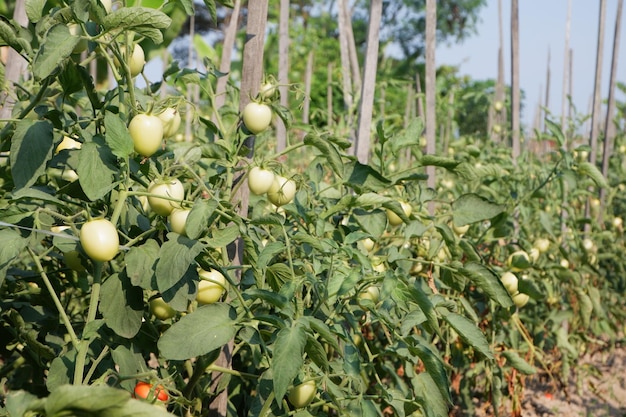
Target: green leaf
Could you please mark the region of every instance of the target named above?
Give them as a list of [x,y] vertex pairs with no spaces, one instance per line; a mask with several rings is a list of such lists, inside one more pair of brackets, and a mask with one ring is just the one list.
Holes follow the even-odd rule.
[[505,206],[491,202],[478,195],[469,193],[471,194],[464,194],[452,203],[452,212],[454,224],[456,226],[462,226],[493,218],[505,210]]
[[377,171],[368,165],[361,164],[355,160],[351,163],[344,164],[344,172],[343,176],[344,182],[347,185],[357,189],[363,189],[373,191],[380,191],[385,190],[390,186],[391,182],[385,178]]
[[190,239],[197,239],[208,230],[209,224],[209,220],[213,214],[218,204],[216,200],[197,199],[194,203],[190,213],[187,218],[185,227],[187,235]]
[[425,155],[421,158],[420,162],[422,166],[435,166],[442,167],[448,170],[452,170],[456,168],[461,162],[451,158],[438,156],[434,155]]
[[226,246],[235,241],[239,237],[240,233],[238,225],[234,224],[231,224],[222,229],[214,229],[211,234],[206,240],[207,246],[214,248],[221,248]]
[[547,129],[548,129],[553,136],[557,141],[560,149],[561,148],[562,148],[565,141],[564,135],[561,129],[560,124],[558,124],[546,118],[545,121]]
[[167,409],[161,405],[157,404],[152,404],[142,400],[132,399],[132,398],[122,404],[112,404],[109,408],[104,410],[98,414],[98,417],[173,417],[174,415],[167,412]]
[[579,305],[580,306],[579,313],[582,323],[583,328],[588,328],[590,324],[591,316],[593,309],[593,304],[591,298],[585,293],[583,289],[577,287],[576,291],[576,295],[578,299]]
[[596,165],[592,163],[588,162],[582,162],[578,164],[578,172],[580,175],[587,176],[595,182],[598,187],[603,188],[609,188],[608,182]]
[[36,404],[39,405],[42,401],[36,396],[26,391],[19,390],[21,391],[7,391],[5,399],[5,408],[2,412],[6,411],[9,417],[13,417],[29,415],[28,411],[37,408]]
[[50,366],[46,380],[46,387],[51,392],[64,385],[71,384],[74,375],[77,351],[71,347],[68,351],[59,355],[51,361]]
[[16,190],[29,187],[37,181],[38,177],[44,174],[47,162],[51,159],[53,148],[53,127],[51,123],[47,121],[42,121],[22,120],[16,123],[16,129],[13,135],[10,152],[11,173]]
[[384,211],[379,209],[371,210],[355,209],[352,214],[353,217],[359,226],[366,232],[376,238],[381,237],[385,230],[387,222],[387,217]]
[[176,285],[183,277],[192,264],[195,262],[195,257],[201,253],[204,247],[202,243],[195,241],[174,233],[168,233],[168,239],[161,247],[155,271],[158,289],[163,293]]
[[339,350],[339,345],[337,339],[335,335],[324,321],[321,320],[312,316],[303,316],[298,320],[304,324],[312,331],[316,333],[329,344],[335,349]]
[[77,169],[77,173],[79,177],[79,182],[86,196],[92,201],[98,200],[103,197],[111,190],[115,187],[114,179],[114,175],[118,170],[115,157],[111,152],[107,145],[103,143],[102,138],[95,136],[93,141],[84,143],[79,152],[79,159]]
[[413,379],[414,390],[418,393],[420,401],[423,404],[425,413],[427,417],[448,417],[449,414],[447,397],[441,393],[440,387],[430,373],[423,373],[416,375]]
[[508,364],[522,373],[526,375],[531,375],[536,373],[536,369],[520,356],[517,352],[513,350],[507,349],[502,352],[502,354],[507,360]]
[[[146,364],[141,352],[126,346],[121,345],[111,350],[111,356],[120,374],[125,375],[135,375],[141,372],[147,371]],[[136,382],[132,380],[121,381],[122,386],[131,390]]]
[[192,0],[179,0],[179,3],[183,8],[187,16],[191,16],[195,14],[195,10],[194,5]]
[[11,265],[20,255],[26,246],[27,244],[27,240],[22,238],[18,232],[10,229],[0,230],[0,287],[1,287],[6,277],[7,270]]
[[238,329],[236,310],[225,303],[216,303],[201,306],[192,313],[184,316],[163,333],[158,342],[158,348],[162,356],[171,360],[184,360],[203,355],[220,348],[234,337]]
[[32,46],[31,48],[32,34],[25,28],[23,28],[15,22],[6,20],[3,16],[0,16],[0,43],[7,45],[19,52],[25,51],[28,56],[32,55]]
[[304,350],[308,358],[309,358],[320,368],[324,370],[329,370],[329,365],[327,353],[322,344],[316,339],[312,335],[307,335],[307,342]]
[[326,159],[335,174],[341,178],[344,172],[344,167],[341,155],[336,148],[333,143],[326,140],[315,134],[307,134],[303,141],[305,145],[317,148]]
[[130,399],[130,393],[126,391],[114,388],[104,385],[65,385],[59,387],[50,394],[47,399],[45,405],[46,415],[49,416],[75,414],[83,415],[87,412],[95,413],[109,408],[113,405],[122,404]]
[[[451,395],[450,395],[448,379],[442,360],[425,346],[420,343],[414,344],[410,342],[407,346],[410,353],[420,358],[428,374],[434,383],[434,385],[439,394],[438,397],[440,397],[444,403],[449,404],[451,403]],[[433,394],[433,389],[428,391]]]
[[419,283],[416,282],[414,286],[409,289],[411,295],[411,299],[417,304],[426,317],[428,323],[433,330],[433,331],[438,332],[439,328],[437,317],[433,304],[428,296],[420,286]]
[[494,357],[488,342],[484,335],[474,322],[473,322],[466,317],[455,313],[449,313],[444,315],[443,314],[443,319],[460,335],[463,340],[486,357],[489,359],[493,359]]
[[131,338],[135,336],[141,327],[144,307],[143,296],[143,292],[141,288],[132,285],[126,276],[117,274],[113,274],[106,279],[101,287],[99,309],[104,318],[106,325],[114,331],[117,335],[127,338]]
[[41,80],[46,78],[56,71],[72,53],[80,38],[70,34],[68,26],[64,24],[56,24],[48,32],[34,59],[32,66],[35,79]]
[[305,329],[301,324],[296,322],[292,326],[281,329],[278,333],[276,339],[273,344],[273,354],[271,362],[271,367],[273,375],[274,390],[277,399],[283,398],[289,386],[298,374],[303,364],[303,359],[304,349],[307,341],[307,337]]
[[266,268],[274,257],[274,256],[285,251],[285,246],[283,242],[277,241],[275,242],[271,242],[265,245],[265,246],[261,251],[259,255],[257,263],[257,267],[262,270]]
[[510,296],[496,275],[482,264],[471,262],[466,263],[464,268],[459,269],[459,272],[463,275],[467,277],[478,287],[493,300],[499,303],[503,308],[508,308],[514,304]]
[[150,239],[140,246],[132,246],[125,256],[126,274],[129,278],[132,285],[139,286],[145,289],[152,289],[152,279],[155,273],[155,266],[159,256],[160,247],[155,240]]
[[134,147],[132,139],[128,130],[119,115],[114,114],[110,112],[106,112],[104,122],[106,131],[105,135],[106,141],[111,150],[112,153],[119,158],[126,159],[133,153]]
[[160,44],[163,40],[163,36],[160,30],[168,28],[171,23],[171,18],[162,12],[151,8],[143,7],[122,7],[108,14],[103,20],[103,25],[106,30],[118,28],[123,28],[126,30],[131,30],[150,39],[156,44]]
[[61,206],[65,206],[64,202],[48,193],[54,191],[46,188],[23,188],[13,194],[12,199],[15,201],[22,200],[39,200]]

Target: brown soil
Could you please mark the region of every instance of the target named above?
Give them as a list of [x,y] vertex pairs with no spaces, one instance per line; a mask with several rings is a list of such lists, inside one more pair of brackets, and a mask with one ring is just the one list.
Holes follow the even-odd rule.
[[[521,405],[521,412],[516,414],[512,412],[511,401],[505,400],[497,416],[548,417],[556,416],[579,417],[626,417],[626,345],[618,348],[600,351],[587,355],[581,359],[576,367],[576,373],[569,380],[566,388],[560,388],[555,390],[555,386],[545,374],[539,373],[531,377],[527,377],[524,383],[525,387]],[[476,408],[475,417],[494,417],[493,407],[476,398],[475,403]],[[457,416],[468,415],[457,409],[450,415]]]

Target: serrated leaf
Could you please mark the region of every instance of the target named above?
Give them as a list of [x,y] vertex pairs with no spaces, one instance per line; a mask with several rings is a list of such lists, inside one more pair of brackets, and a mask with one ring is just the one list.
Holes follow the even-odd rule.
[[117,335],[127,338],[131,338],[135,336],[141,327],[144,307],[143,296],[143,292],[141,288],[132,285],[126,276],[117,274],[113,274],[106,279],[101,287],[99,309],[104,318],[106,325],[114,331]]
[[451,397],[449,387],[448,378],[443,363],[440,358],[435,355],[432,351],[425,346],[419,343],[407,345],[410,353],[420,358],[428,374],[434,383],[440,396],[446,404],[451,404]]
[[336,339],[336,337],[332,332],[328,325],[321,320],[312,316],[302,316],[299,321],[306,325],[309,329],[317,334],[334,348],[338,350],[339,349],[339,345]]
[[387,222],[387,217],[384,211],[379,209],[373,210],[369,210],[355,209],[352,215],[359,226],[366,232],[376,238],[381,237],[385,230]]
[[202,199],[195,201],[186,221],[185,227],[187,235],[190,239],[197,239],[208,230],[209,224],[209,220],[213,214],[218,204],[216,200],[206,200]]
[[439,332],[439,327],[437,317],[434,306],[430,299],[427,295],[421,288],[418,283],[409,289],[411,296],[412,301],[416,303],[424,314],[430,327],[436,332]]
[[368,165],[361,164],[355,160],[351,163],[344,164],[343,178],[346,185],[359,189],[374,191],[381,191],[387,189],[391,183],[388,179],[384,178],[380,173]]
[[507,360],[508,364],[522,373],[526,375],[531,375],[536,373],[536,369],[525,360],[521,357],[519,355],[516,351],[508,349],[503,351],[502,354]]
[[464,316],[454,313],[450,313],[443,315],[443,319],[459,334],[464,341],[489,359],[493,359],[494,357],[486,338],[476,324]]
[[446,396],[442,395],[439,386],[430,373],[422,373],[413,378],[415,391],[418,393],[420,401],[423,405],[426,417],[448,417],[449,413],[448,407],[449,401],[446,400]]
[[323,345],[316,339],[312,335],[307,335],[307,342],[304,350],[307,355],[318,367],[324,370],[329,370],[329,364],[326,350],[325,350]]
[[176,285],[183,277],[192,264],[195,262],[195,257],[201,253],[204,247],[202,243],[174,233],[168,233],[168,239],[161,247],[155,271],[156,278],[159,291],[163,293]]
[[307,338],[305,327],[296,322],[293,326],[285,327],[278,332],[276,339],[272,345],[273,349],[273,353],[271,363],[274,387],[276,398],[283,398],[289,386],[298,374],[303,364],[303,356]]
[[36,23],[41,19],[45,4],[46,4],[46,0],[25,0],[25,6],[26,14],[28,18],[29,22]]
[[561,129],[561,128],[560,124],[558,124],[546,118],[545,121],[547,129],[548,129],[553,136],[557,141],[560,149],[561,148],[562,148],[565,141],[564,135]]
[[235,224],[231,224],[222,229],[217,229],[213,230],[210,236],[206,240],[207,246],[215,248],[220,248],[224,247],[233,242],[240,236],[239,226]]
[[278,241],[274,242],[271,242],[265,245],[259,255],[257,263],[257,267],[262,270],[266,268],[274,257],[285,250],[285,246],[283,242]]
[[371,207],[376,207],[381,206],[386,203],[388,203],[394,200],[389,197],[376,193],[368,192],[358,196],[354,204],[360,207],[366,208]]
[[203,355],[220,348],[233,338],[238,329],[236,310],[225,303],[216,303],[201,306],[192,313],[184,316],[163,333],[158,342],[159,353],[165,358],[172,360],[184,360]]
[[78,36],[71,36],[68,26],[63,24],[56,24],[47,33],[44,41],[36,54],[32,65],[34,77],[39,80],[44,79],[52,74],[69,57],[80,40]]
[[171,23],[171,18],[159,10],[145,7],[122,7],[108,14],[103,20],[103,25],[106,30],[110,30],[116,28],[123,28],[127,30],[131,30],[150,39],[156,44],[160,44],[163,40],[163,36],[160,30],[168,28]]
[[103,142],[101,137],[94,137],[94,141],[84,143],[80,149],[77,170],[81,187],[86,196],[92,201],[100,199],[115,187],[114,178],[114,174],[119,170],[116,166],[116,159],[108,147]]
[[38,408],[34,405],[43,401],[36,396],[26,391],[21,390],[17,391],[13,391],[9,390],[6,394],[5,399],[5,410],[7,413],[8,417],[28,415],[27,411]]
[[16,129],[13,135],[10,152],[11,172],[16,190],[31,186],[45,171],[46,165],[52,156],[53,146],[53,127],[51,123],[47,121],[42,121],[22,120],[16,123]]
[[217,11],[216,4],[214,0],[204,0],[204,3],[208,10],[210,14],[211,18],[213,22],[217,22]]
[[464,194],[452,203],[452,212],[454,224],[456,226],[462,226],[493,218],[503,212],[507,208],[503,205],[494,203],[476,194],[470,194]]
[[145,289],[152,289],[151,283],[155,273],[155,266],[159,256],[160,247],[155,240],[150,239],[141,245],[131,247],[125,256],[126,274],[129,278],[132,285],[139,286]]
[[106,141],[110,148],[112,153],[119,158],[126,159],[133,153],[134,149],[133,141],[125,124],[119,116],[110,112],[106,112],[104,122],[106,131],[105,135]]
[[267,290],[255,288],[251,288],[246,290],[243,294],[245,299],[251,298],[252,299],[259,299],[279,309],[283,309],[284,307],[288,305],[289,301],[287,298],[275,292]]
[[493,300],[499,303],[503,308],[508,308],[513,305],[513,301],[508,293],[501,283],[498,277],[486,267],[478,263],[470,262],[466,263],[464,268],[459,269],[459,272],[463,275],[467,277],[479,288]]

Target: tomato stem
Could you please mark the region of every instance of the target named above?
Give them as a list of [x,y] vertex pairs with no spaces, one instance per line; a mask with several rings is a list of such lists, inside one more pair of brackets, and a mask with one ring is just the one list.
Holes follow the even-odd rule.
[[76,349],[79,345],[79,340],[63,307],[53,287],[49,278],[44,270],[39,258],[29,246],[27,249],[34,262],[39,273],[47,289],[50,294],[62,320],[70,336],[71,341]]

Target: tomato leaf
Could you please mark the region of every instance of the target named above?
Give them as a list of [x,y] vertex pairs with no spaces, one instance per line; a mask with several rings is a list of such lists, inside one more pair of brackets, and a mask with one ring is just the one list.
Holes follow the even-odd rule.
[[135,336],[141,327],[144,307],[142,289],[131,284],[129,278],[122,274],[113,274],[106,279],[102,285],[101,289],[99,309],[103,316],[107,326],[120,336],[127,338],[131,338]]
[[537,370],[525,360],[521,357],[519,355],[516,351],[510,350],[503,350],[502,354],[507,360],[508,364],[522,373],[526,375],[530,375],[535,374]]
[[22,238],[18,232],[10,229],[0,230],[0,287],[1,287],[6,277],[7,270],[23,251],[27,244],[27,240]]
[[311,335],[307,335],[307,342],[305,346],[305,351],[308,357],[320,368],[324,370],[329,370],[329,363],[326,351],[321,343]]
[[296,321],[292,326],[286,327],[280,330],[273,345],[273,354],[271,362],[275,394],[277,399],[283,398],[289,386],[298,374],[303,364],[303,359],[304,349],[307,341],[306,328]]
[[235,309],[224,303],[216,303],[201,306],[192,313],[184,316],[163,333],[158,342],[158,347],[161,355],[167,359],[174,360],[184,360],[208,353],[221,347],[232,339],[238,330],[237,314]]
[[322,138],[315,134],[307,134],[303,141],[306,145],[315,147],[323,154],[333,171],[337,176],[342,177],[344,172],[344,168],[341,155],[333,143]]
[[117,28],[123,28],[126,30],[131,30],[152,40],[154,43],[159,44],[163,42],[163,36],[160,30],[168,28],[171,23],[171,18],[162,12],[151,8],[143,7],[122,7],[108,14],[103,20],[103,25],[106,30]]
[[52,156],[53,144],[53,127],[51,123],[47,121],[20,120],[16,125],[16,129],[13,135],[10,152],[11,172],[16,190],[31,186],[45,171],[46,165]]
[[155,266],[159,256],[160,247],[155,240],[150,239],[140,246],[132,246],[125,256],[126,273],[130,280],[132,285],[139,286],[145,289],[152,289],[152,279],[155,273]]
[[222,248],[235,241],[240,235],[239,226],[235,224],[232,224],[222,229],[214,229],[211,234],[206,240],[207,246],[214,248]]
[[484,355],[487,359],[494,359],[494,357],[488,342],[484,335],[474,322],[473,322],[466,317],[455,313],[443,314],[443,319],[458,333],[465,342]]
[[126,159],[133,153],[134,149],[133,141],[127,128],[119,116],[110,112],[106,112],[104,121],[106,132],[105,138],[113,154],[119,158]]
[[190,213],[187,218],[185,227],[187,235],[191,239],[198,239],[208,228],[210,219],[218,205],[217,201],[213,199],[210,200],[198,199],[194,203]]
[[437,381],[430,373],[421,373],[412,378],[414,389],[419,395],[418,401],[421,403],[426,411],[425,415],[431,417],[447,417],[449,414],[448,406],[449,402],[447,399],[449,395],[447,396],[442,393]]
[[514,304],[510,296],[496,275],[490,270],[483,265],[472,262],[467,262],[464,267],[458,270],[463,275],[467,277],[493,300],[497,302],[504,308],[508,308]]
[[62,65],[65,60],[72,54],[73,50],[80,40],[80,37],[72,36],[67,25],[63,24],[56,24],[48,32],[43,43],[35,56],[32,67],[35,79],[41,80],[49,76]]
[[168,239],[161,247],[155,271],[158,289],[163,293],[176,285],[184,276],[196,257],[200,254],[204,247],[202,243],[195,241],[174,233],[168,233]]
[[82,145],[79,155],[79,159],[77,169],[77,173],[79,177],[79,182],[86,196],[92,201],[99,199],[105,195],[117,185],[114,182],[114,174],[119,170],[116,166],[116,158],[111,152],[109,148],[104,142],[101,137],[95,136],[92,142],[87,142]]
[[501,213],[505,210],[505,206],[491,202],[478,195],[469,193],[462,195],[452,203],[452,212],[454,224],[457,227],[466,225],[493,218]]
[[451,395],[450,395],[448,379],[442,360],[430,349],[425,345],[423,341],[411,338],[406,339],[408,348],[410,353],[418,357],[422,362],[428,374],[434,383],[428,390],[428,396],[434,395],[446,404],[446,406],[451,403]]
[[106,409],[112,406],[126,402],[130,399],[130,393],[126,391],[103,385],[63,385],[54,390],[46,399],[45,406],[46,415],[50,416],[59,415],[65,415],[69,411],[74,411],[70,414],[87,414],[83,412],[95,413]]

